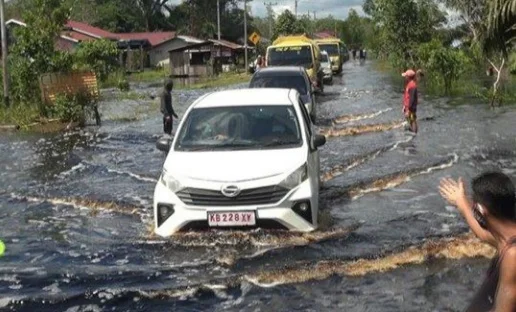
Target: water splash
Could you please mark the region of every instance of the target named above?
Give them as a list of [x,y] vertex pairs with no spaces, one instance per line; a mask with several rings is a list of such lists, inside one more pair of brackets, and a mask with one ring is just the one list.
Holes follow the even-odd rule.
[[366,133],[387,131],[400,128],[404,126],[405,122],[392,122],[390,123],[378,124],[366,125],[362,125],[350,127],[340,128],[334,128],[322,129],[318,132],[322,135],[324,135],[327,137],[335,137],[352,136]]
[[349,160],[346,164],[336,166],[332,168],[321,176],[321,182],[325,182],[329,181],[354,168],[368,161],[373,160],[381,154],[387,152],[392,151],[399,147],[399,145],[407,143],[413,140],[413,135],[405,140],[396,142],[389,146],[378,149],[370,153],[363,155],[358,156]]
[[362,120],[367,119],[371,119],[376,117],[382,114],[392,110],[392,108],[388,108],[388,109],[381,110],[377,112],[367,114],[351,115],[345,115],[339,116],[333,119],[333,124],[335,125],[349,122]]
[[126,204],[121,204],[113,201],[105,202],[90,199],[74,198],[69,197],[67,198],[55,198],[57,197],[49,198],[27,196],[14,193],[10,194],[11,199],[21,201],[36,203],[42,203],[46,202],[55,206],[60,205],[64,205],[73,207],[77,209],[85,209],[89,210],[93,213],[104,211],[114,212],[131,215],[140,215],[143,207],[134,206]]
[[421,246],[413,246],[404,251],[397,253],[374,259],[359,259],[355,261],[323,261],[313,264],[306,263],[302,264],[297,263],[294,267],[287,268],[282,270],[270,272],[264,272],[253,275],[247,275],[243,277],[245,280],[262,287],[270,287],[284,284],[299,283],[305,282],[311,280],[323,280],[335,274],[350,276],[362,276],[373,273],[381,273],[408,265],[421,264],[432,258],[450,259],[455,260],[466,258],[481,257],[489,258],[494,256],[495,252],[494,248],[480,241],[470,234],[461,236],[433,241],[426,242]]
[[332,199],[335,200],[343,197],[355,200],[369,193],[378,192],[396,187],[411,180],[414,177],[431,173],[437,170],[442,170],[451,167],[458,162],[459,158],[458,154],[454,154],[445,161],[441,161],[429,167],[417,168],[404,172],[397,173],[378,178],[376,178],[372,181],[361,182],[345,189],[336,189],[336,187],[329,188],[329,194],[325,194],[325,199],[328,200]]

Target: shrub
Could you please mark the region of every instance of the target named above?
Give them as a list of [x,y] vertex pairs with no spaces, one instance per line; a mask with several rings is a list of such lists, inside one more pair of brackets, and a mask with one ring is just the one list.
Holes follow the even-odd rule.
[[418,50],[418,58],[419,62],[425,70],[425,74],[430,80],[434,80],[440,86],[444,87],[445,94],[449,94],[455,82],[466,72],[471,68],[471,61],[467,55],[463,51],[445,46],[439,41],[434,39],[433,41],[421,45]]
[[94,117],[95,111],[94,106],[96,101],[86,92],[78,92],[74,94],[59,94],[57,95],[53,105],[47,107],[50,116],[54,117],[66,122],[79,122],[80,124],[84,124],[88,118]]
[[75,60],[75,69],[86,69],[94,71],[101,82],[106,81],[110,73],[118,69],[119,65],[117,57],[118,55],[118,51],[116,43],[106,39],[89,41],[80,43],[74,54]]

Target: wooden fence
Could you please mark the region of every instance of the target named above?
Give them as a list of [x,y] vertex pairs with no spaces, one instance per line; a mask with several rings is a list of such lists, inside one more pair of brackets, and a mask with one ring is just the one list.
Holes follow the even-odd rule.
[[55,103],[56,97],[60,94],[75,94],[79,92],[87,92],[93,99],[98,100],[99,96],[99,91],[97,79],[95,73],[91,72],[74,72],[72,73],[49,73],[41,75],[39,81],[43,102],[51,105]]

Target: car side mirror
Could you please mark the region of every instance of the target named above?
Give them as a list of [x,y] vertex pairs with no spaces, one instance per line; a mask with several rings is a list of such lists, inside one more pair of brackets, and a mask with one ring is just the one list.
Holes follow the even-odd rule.
[[326,137],[323,135],[316,135],[312,137],[312,146],[314,150],[324,145],[325,145],[326,141]]
[[172,138],[165,137],[161,137],[163,138],[158,139],[156,143],[156,148],[161,151],[168,153],[171,148],[172,142]]

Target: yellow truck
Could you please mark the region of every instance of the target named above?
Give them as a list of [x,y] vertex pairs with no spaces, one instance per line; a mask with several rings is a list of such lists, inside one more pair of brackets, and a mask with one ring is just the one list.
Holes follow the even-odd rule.
[[340,39],[336,38],[327,38],[323,39],[319,39],[315,40],[320,49],[327,52],[330,58],[332,69],[335,73],[341,73],[342,69],[343,63],[349,60],[349,53],[346,46]]
[[324,74],[321,65],[321,55],[320,50],[315,41],[309,38],[305,35],[300,35],[298,36],[281,36],[272,43],[272,45],[267,48],[266,57],[266,66],[299,66],[305,68],[312,84],[315,90],[322,92],[324,91],[323,76]]

